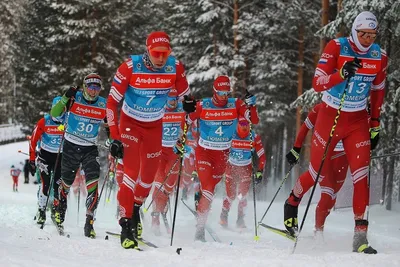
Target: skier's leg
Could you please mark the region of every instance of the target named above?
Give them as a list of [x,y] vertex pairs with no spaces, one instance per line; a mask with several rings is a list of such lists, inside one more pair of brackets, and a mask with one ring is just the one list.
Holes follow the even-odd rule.
[[239,182],[238,197],[239,201],[238,206],[238,216],[236,224],[237,227],[241,228],[245,228],[246,226],[244,221],[244,217],[245,215],[244,211],[247,205],[247,196],[252,180],[252,173],[253,169],[251,164],[249,165],[240,167],[240,168],[237,173],[238,173]]
[[88,237],[95,238],[96,234],[93,228],[94,218],[94,214],[97,208],[99,200],[98,183],[100,174],[100,170],[98,148],[95,146],[91,146],[85,149],[85,154],[82,159],[82,168],[84,172],[84,176],[86,181],[86,186],[88,194],[86,200],[86,220],[84,228],[84,235]]
[[237,175],[234,175],[236,170],[235,166],[234,166],[229,163],[228,163],[226,168],[225,177],[225,183],[226,195],[223,201],[222,212],[221,210],[220,219],[220,225],[224,227],[228,227],[228,214],[230,210],[232,202],[235,200],[236,196],[237,183],[236,182]]

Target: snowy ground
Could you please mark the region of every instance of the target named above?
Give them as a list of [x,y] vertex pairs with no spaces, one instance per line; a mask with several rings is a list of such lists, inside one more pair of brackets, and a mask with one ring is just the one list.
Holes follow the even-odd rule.
[[[168,246],[170,240],[164,230],[162,237],[155,237],[150,230],[150,215],[146,214],[144,225],[144,237],[159,245],[159,249],[144,248],[144,252],[121,249],[119,240],[110,236],[109,240],[105,240],[105,230],[120,231],[115,216],[115,199],[108,203],[100,202],[95,228],[98,236],[94,241],[83,236],[84,213],[84,201],[80,204],[81,210],[78,223],[76,198],[71,194],[65,225],[66,232],[70,234],[71,238],[59,237],[49,218],[43,230],[40,230],[33,218],[36,212],[36,185],[22,183],[22,177],[20,177],[19,193],[13,193],[9,169],[12,164],[17,165],[26,158],[17,150],[27,150],[27,142],[0,146],[0,266],[24,266],[28,267],[45,266],[84,266],[89,264],[93,266],[203,266],[308,266],[362,266],[400,266],[400,213],[385,211],[380,205],[370,208],[370,242],[378,251],[379,255],[362,255],[351,252],[351,246],[353,223],[351,209],[335,210],[329,217],[325,232],[324,241],[313,239],[314,206],[312,207],[302,234],[303,239],[299,241],[295,254],[291,254],[293,242],[262,228],[259,242],[252,241],[254,236],[252,202],[249,202],[247,221],[248,230],[240,233],[234,227],[236,216],[236,201],[230,215],[231,228],[227,230],[222,229],[217,225],[222,201],[218,198],[214,202],[209,225],[217,232],[223,243],[217,243],[210,241],[206,243],[193,242],[195,223],[193,215],[182,205],[178,206],[176,233],[173,247]],[[282,203],[274,203],[264,222],[282,228]],[[258,219],[269,204],[261,201],[258,205]],[[181,256],[176,253],[177,247],[182,247]],[[301,208],[300,215],[305,211]]]

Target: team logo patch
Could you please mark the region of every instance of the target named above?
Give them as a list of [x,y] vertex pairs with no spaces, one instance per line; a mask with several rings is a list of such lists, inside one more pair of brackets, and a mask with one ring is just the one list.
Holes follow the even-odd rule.
[[105,103],[103,102],[99,102],[99,106],[101,107],[105,107]]
[[343,46],[345,47],[343,48],[345,52],[348,52],[348,47],[347,46]]
[[173,71],[173,67],[169,65],[168,64],[165,68],[165,71],[168,72],[172,72]]
[[229,108],[233,108],[235,105],[235,103],[228,103],[227,107]]
[[210,104],[208,101],[204,103],[203,101],[203,103],[204,107],[208,108],[210,105]]
[[371,56],[374,57],[378,57],[379,56],[379,52],[376,50],[372,50],[371,52]]
[[141,64],[139,63],[138,62],[136,66],[138,70],[141,70]]

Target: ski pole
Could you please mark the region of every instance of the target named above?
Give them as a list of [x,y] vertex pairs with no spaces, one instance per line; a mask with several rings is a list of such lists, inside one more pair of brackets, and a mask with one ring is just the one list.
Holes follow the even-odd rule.
[[151,201],[148,206],[148,207],[143,209],[145,213],[148,212],[149,209],[154,201],[154,200],[162,190],[162,189],[164,186],[169,177],[172,173],[176,165],[180,159],[180,157],[178,156],[173,165],[166,176],[161,185],[154,194]]
[[[179,171],[176,188],[176,195],[175,199],[174,212],[172,224],[171,240],[170,245],[171,247],[173,244],[173,239],[174,235],[176,218],[178,201],[179,189],[180,182],[184,155],[183,153],[180,153],[180,162]],[[185,120],[182,138],[182,145],[184,149],[186,142],[186,137],[188,129],[188,126],[186,121]]]
[[391,154],[387,154],[381,155],[371,156],[371,160],[374,159],[382,158],[387,157],[399,156],[400,154],[400,152],[396,152]]
[[[310,207],[311,203],[320,175],[328,152],[330,144],[338,122],[344,102],[350,79],[350,76],[347,80],[345,88],[341,98],[339,106],[334,121],[333,125],[330,132],[328,140],[326,144],[325,148],[320,165],[318,171],[317,175],[314,182],[310,196],[310,197],[307,204],[304,216],[303,216],[298,235],[296,236],[299,236],[303,228],[308,211]],[[294,253],[297,246],[298,240],[298,238],[296,238],[292,253],[293,254]],[[357,60],[357,58],[354,59]]]
[[[255,169],[253,159],[254,139],[254,137],[252,131],[252,124],[250,120],[249,124],[250,128],[250,143],[252,162],[252,180],[253,194],[253,198],[254,218],[254,223],[255,233],[254,240],[257,241],[259,240],[257,222],[257,218],[256,199],[256,192],[255,185],[256,187],[255,176]],[[251,113],[249,109],[249,117],[251,121]],[[246,93],[249,94],[248,90],[246,88]]]
[[20,153],[24,155],[29,156],[29,154],[20,150],[18,150],[18,153]]
[[278,189],[272,199],[270,203],[262,217],[258,224],[260,225],[264,219],[269,210],[278,194],[284,184],[289,176],[289,175],[291,171],[294,166],[295,165],[290,165],[290,167],[287,173],[281,183]]

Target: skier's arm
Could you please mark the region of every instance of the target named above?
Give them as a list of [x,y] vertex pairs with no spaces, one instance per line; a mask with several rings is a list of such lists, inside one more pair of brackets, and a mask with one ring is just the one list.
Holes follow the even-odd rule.
[[337,67],[337,62],[339,57],[340,51],[340,42],[336,39],[329,42],[326,46],[317,65],[314,77],[312,83],[312,85],[315,91],[320,92],[328,90],[334,86],[344,81],[340,74],[340,71],[336,69]]
[[37,123],[32,133],[30,142],[29,153],[29,159],[30,161],[35,160],[36,156],[36,149],[37,143],[41,138],[42,134],[44,133],[45,123],[45,119],[43,118],[41,118]]
[[263,171],[266,163],[266,157],[263,144],[261,139],[260,135],[256,134],[254,134],[255,136],[254,138],[255,148],[258,158],[258,171]]
[[190,90],[188,82],[186,78],[185,69],[182,63],[178,60],[176,60],[176,74],[175,87],[178,93],[179,98],[183,98],[184,95],[188,95],[190,94]]
[[296,140],[294,144],[294,147],[299,148],[301,148],[303,144],[305,137],[306,137],[309,130],[313,129],[317,118],[319,108],[321,104],[317,104],[319,105],[314,106],[312,110],[308,113],[308,115],[306,119],[301,126],[297,135]]
[[110,138],[110,130],[108,124],[107,118],[106,116],[103,120],[104,124],[104,126],[107,136],[107,138]]
[[186,116],[186,120],[189,125],[191,125],[193,121],[199,119],[202,111],[202,101],[198,101],[196,104],[196,111],[191,113]]
[[380,71],[375,78],[373,82],[371,87],[370,98],[370,112],[371,120],[370,122],[371,128],[378,127],[379,125],[379,120],[381,109],[383,103],[385,92],[384,90],[385,88],[386,75],[388,59],[385,51],[381,50],[382,54],[382,62],[381,60],[382,67]]
[[241,116],[245,118],[253,124],[258,124],[259,120],[258,113],[256,107],[257,106],[253,106],[247,107],[245,103],[240,99],[236,99],[236,106],[239,116]]
[[61,115],[65,110],[65,108],[69,100],[70,99],[66,96],[64,94],[59,101],[53,106],[50,112],[50,115],[55,118]]
[[128,58],[128,60],[121,64],[117,71],[115,75],[112,83],[110,92],[108,96],[107,103],[107,118],[108,124],[110,131],[111,138],[119,140],[120,136],[118,126],[118,115],[117,111],[119,102],[122,100],[125,93],[128,87],[132,74],[132,60]]

